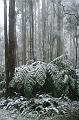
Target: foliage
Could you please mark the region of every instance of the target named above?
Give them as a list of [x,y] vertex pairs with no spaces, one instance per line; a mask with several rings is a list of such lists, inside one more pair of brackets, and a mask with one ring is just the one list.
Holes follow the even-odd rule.
[[34,92],[38,92],[38,87],[40,90],[41,86],[42,88],[45,82],[46,76],[45,72],[46,70],[46,64],[42,62],[36,62],[30,65],[20,66],[22,67],[17,68],[13,79],[10,84],[10,86],[16,90],[18,90],[16,91],[22,93],[22,90],[25,95],[26,96],[31,97]]
[[67,58],[66,60],[65,57],[66,56],[61,56],[57,58],[51,62],[47,64],[42,62],[35,62],[30,65],[20,66],[22,67],[16,68],[16,70],[15,75],[13,79],[10,84],[11,87],[17,92],[21,93],[21,94],[26,96],[27,97],[31,97],[37,93],[45,92],[53,94],[51,95],[57,97],[63,96],[67,96],[71,98],[72,99],[76,97],[76,73],[72,65]]
[[[53,96],[54,96],[58,97],[62,95],[71,97],[75,96],[74,95],[75,94],[77,93],[74,93],[76,88],[75,89],[76,77],[76,73],[73,67],[72,67],[70,62],[63,57],[65,56],[61,56],[57,58],[51,62],[47,65],[46,78],[47,76],[46,80],[45,85],[46,83],[45,87],[47,88],[44,88],[48,91],[46,92],[51,92]],[[72,92],[73,90],[73,95],[72,94],[71,96]],[[70,90],[71,88],[71,92]]]

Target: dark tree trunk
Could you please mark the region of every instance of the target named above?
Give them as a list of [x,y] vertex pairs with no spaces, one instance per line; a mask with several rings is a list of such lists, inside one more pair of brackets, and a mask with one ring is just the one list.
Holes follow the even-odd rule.
[[24,64],[25,66],[26,62],[26,0],[23,1],[25,2],[22,2],[22,37],[23,45],[22,58],[23,56],[22,60],[22,64]]
[[14,37],[15,43],[15,66],[18,66],[18,47],[16,34],[16,23],[17,19],[16,21],[17,17],[17,13],[15,11],[15,17],[14,30],[14,35],[15,39]]
[[9,76],[10,80],[11,80],[14,74],[15,68],[15,0],[9,0]]
[[30,60],[34,60],[34,24],[33,11],[33,1],[31,0],[29,1],[30,13]]
[[8,44],[7,31],[7,5],[6,0],[4,0],[4,30],[5,44],[5,72],[6,76],[5,81],[6,79],[6,83],[5,90],[6,88],[5,97],[6,97],[8,93],[9,79],[9,67],[8,54]]
[[5,97],[7,98],[10,94],[9,87],[9,83],[12,78],[14,74],[15,68],[15,56],[16,58],[15,51],[15,0],[9,0],[9,40],[8,42],[7,33],[7,5],[6,0],[4,0],[4,29],[5,43],[5,65],[6,79],[6,86]]

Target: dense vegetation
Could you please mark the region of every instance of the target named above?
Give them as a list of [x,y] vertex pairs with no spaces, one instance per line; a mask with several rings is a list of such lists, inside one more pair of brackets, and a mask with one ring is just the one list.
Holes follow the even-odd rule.
[[[37,0],[0,0],[1,5],[0,9],[3,11],[4,15],[3,16],[1,12],[0,27],[0,84],[0,116],[4,116],[4,112],[9,120],[8,112],[10,116],[11,115],[10,119],[12,120],[16,119],[16,120],[20,119],[27,120],[56,120],[70,120],[68,119],[75,120],[73,119],[79,120],[79,57],[78,53],[79,49],[79,2],[76,0]],[[7,119],[2,117],[1,119]],[[4,21],[1,20],[4,19]]]

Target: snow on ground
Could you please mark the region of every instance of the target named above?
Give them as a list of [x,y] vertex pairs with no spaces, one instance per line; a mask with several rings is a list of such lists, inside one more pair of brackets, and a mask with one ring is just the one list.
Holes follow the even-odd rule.
[[0,109],[0,120],[17,120],[14,118],[13,117],[10,113],[11,112],[6,111],[8,110]]
[[6,101],[4,98],[0,99],[0,120],[69,120],[68,118],[70,118],[69,117],[73,119],[70,119],[70,120],[74,120],[74,118],[75,116],[75,120],[78,120],[79,120],[79,102],[77,101],[72,101],[66,97],[62,98],[63,97],[57,98],[50,96],[52,95],[44,94],[40,94],[42,95],[37,94],[37,96],[33,98],[32,98],[29,100],[21,96],[14,97],[12,98],[8,98]]

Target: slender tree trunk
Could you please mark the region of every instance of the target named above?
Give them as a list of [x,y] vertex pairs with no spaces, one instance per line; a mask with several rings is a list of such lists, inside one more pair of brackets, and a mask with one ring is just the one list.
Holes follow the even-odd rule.
[[15,11],[15,20],[14,29],[14,33],[15,37],[14,35],[15,39],[14,38],[15,42],[15,66],[18,67],[18,47],[16,34],[16,23],[17,19],[16,21],[17,17],[17,13]]
[[50,61],[52,61],[53,53],[52,49],[53,51],[53,43],[52,45],[53,41],[53,23],[52,25],[53,21],[53,18],[54,20],[53,15],[53,7],[51,2],[51,16],[50,29]]
[[25,66],[26,62],[26,0],[24,0],[22,3],[22,36],[23,46],[22,59],[22,64],[24,64]]
[[[61,5],[61,0],[58,0],[58,7],[57,5],[58,10],[57,21],[57,32],[58,30],[57,37],[57,57],[61,55],[63,52],[62,46],[63,46],[62,42],[61,33],[62,29],[61,31],[61,23],[62,25],[61,21],[62,23],[62,18]],[[62,34],[63,34],[63,33],[62,32]]]
[[31,0],[29,1],[30,13],[30,60],[34,60],[34,24],[33,11],[33,1]]
[[41,60],[42,60],[42,47],[41,49],[42,44],[41,33],[41,26],[40,22],[41,24],[40,19],[41,15],[40,6],[40,0],[38,0],[38,54],[39,52],[38,59]]
[[9,80],[11,80],[14,74],[15,70],[15,59],[16,55],[15,54],[15,0],[9,0]]
[[46,27],[47,33],[47,62],[49,62],[50,57],[50,53],[49,55],[50,52],[49,45],[49,25],[48,21],[49,23],[48,17],[49,11],[48,13],[49,5],[49,1],[47,0],[47,29]]
[[72,63],[72,32],[70,32],[70,57]]
[[78,43],[78,39],[77,35],[78,37],[77,32],[77,25],[76,27],[75,34],[76,38],[75,49],[76,53],[75,51],[76,55],[75,65],[75,69],[77,69],[77,56],[78,54],[77,53]]
[[[36,7],[36,0],[35,2],[35,23],[34,27],[35,25],[34,30],[34,34],[35,32],[34,36],[34,40],[35,52],[35,57],[36,57],[37,53],[36,49],[37,51],[37,32],[36,34],[37,28],[37,21],[36,10],[37,10]],[[35,59],[36,59],[36,58],[35,58]]]
[[[78,55],[77,57],[78,53],[77,55],[78,43],[78,32],[77,34],[78,30],[77,32],[77,26],[75,26],[75,39],[74,43],[75,49],[75,69],[77,69],[77,61]],[[76,75],[75,88],[76,98],[78,98],[78,84],[77,86],[78,82],[77,75]]]
[[8,93],[9,79],[9,67],[8,54],[8,44],[7,31],[7,5],[6,0],[4,0],[4,30],[5,44],[5,67],[6,79],[5,77],[6,81],[6,84],[5,89],[6,89],[5,93],[5,97],[6,97]]
[[46,35],[46,6],[45,2],[47,1],[43,0],[42,1],[42,36],[43,48],[43,62],[45,62],[46,58],[46,52],[45,47]]

